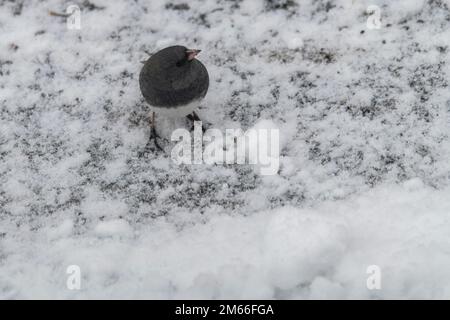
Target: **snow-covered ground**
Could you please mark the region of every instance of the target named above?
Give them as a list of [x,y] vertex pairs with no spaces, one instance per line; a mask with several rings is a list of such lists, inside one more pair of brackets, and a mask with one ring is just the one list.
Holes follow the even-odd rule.
[[[429,298],[450,298],[450,0],[359,1],[274,0],[130,1],[17,1],[0,0],[0,298]],[[167,153],[147,151],[150,109],[139,92],[138,74],[147,54],[173,44],[202,49],[199,59],[209,68],[210,88],[198,114],[212,127],[248,129],[267,122],[280,128],[281,142],[280,169],[277,175],[262,176],[251,165],[177,165],[170,159],[170,134],[177,127],[191,127],[187,121],[159,118],[157,125]],[[68,30],[65,18],[48,15],[49,10],[63,12],[71,3],[81,7],[81,30]],[[68,290],[66,268],[76,264],[81,270],[81,290]],[[367,267],[377,265],[381,273],[381,289],[369,290]],[[370,5],[376,5],[381,15],[380,29],[369,28],[373,17],[365,12]]]

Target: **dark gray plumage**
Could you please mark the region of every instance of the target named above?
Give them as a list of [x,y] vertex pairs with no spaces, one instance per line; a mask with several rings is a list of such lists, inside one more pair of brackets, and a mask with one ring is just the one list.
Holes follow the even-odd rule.
[[202,99],[205,96],[209,86],[209,78],[208,73],[204,65],[194,57],[199,51],[192,56],[189,55],[190,50],[183,46],[173,46],[161,50],[151,56],[145,63],[140,73],[139,80],[140,88],[143,95],[147,102],[152,106],[162,108],[174,108],[188,104],[194,101]]
[[[155,113],[160,113],[172,117],[181,117],[186,116],[194,123],[201,120],[194,111],[198,106],[199,101],[206,95],[209,85],[209,78],[208,73],[204,65],[195,58],[201,50],[189,49],[183,46],[173,46],[161,50],[151,56],[144,64],[139,76],[139,83],[141,91],[145,99],[153,108],[151,119],[151,134],[149,142],[152,140],[158,149],[163,150],[157,141],[158,135],[155,128]],[[201,129],[204,131],[203,124]]]

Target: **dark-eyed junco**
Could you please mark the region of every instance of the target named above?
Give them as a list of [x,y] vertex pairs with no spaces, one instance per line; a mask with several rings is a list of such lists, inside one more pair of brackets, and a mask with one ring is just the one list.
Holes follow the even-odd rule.
[[209,76],[206,68],[196,57],[200,50],[192,49],[188,49],[183,46],[172,46],[161,50],[152,55],[144,64],[139,77],[139,82],[141,91],[145,99],[152,106],[152,136],[157,147],[160,148],[156,140],[157,135],[155,129],[155,113],[171,117],[181,117],[188,116],[188,118],[194,121],[200,120],[194,110],[199,106],[199,102],[206,95],[209,85]]

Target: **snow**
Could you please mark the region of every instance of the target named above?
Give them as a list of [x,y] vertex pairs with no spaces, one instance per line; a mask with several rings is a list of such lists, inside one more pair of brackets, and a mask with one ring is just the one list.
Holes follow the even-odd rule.
[[125,220],[117,219],[109,221],[98,223],[95,227],[95,233],[96,233],[101,236],[106,236],[125,235],[129,234],[133,231]]
[[[135,236],[123,220],[97,222],[93,229],[81,234],[74,234],[69,220],[62,221],[60,225],[45,227],[33,233],[27,232],[25,226],[20,229],[27,236],[19,242],[11,237],[5,237],[2,246],[8,262],[2,266],[2,296],[9,298],[164,298],[168,299],[199,298],[217,299],[236,298],[272,299],[277,298],[428,298],[447,297],[450,292],[448,268],[443,267],[450,263],[448,230],[450,202],[447,188],[439,191],[423,186],[410,190],[410,184],[417,184],[417,179],[406,186],[385,186],[375,188],[366,193],[344,200],[324,202],[316,207],[307,208],[283,207],[246,216],[215,215],[206,223],[198,223],[179,229],[171,219],[155,219],[152,223],[135,227]],[[65,267],[74,264],[79,265],[82,272],[81,291],[71,291],[65,288]],[[366,268],[374,264],[380,266],[382,273],[382,291],[369,291],[366,287]],[[30,259],[38,263],[31,266]]]
[[[113,2],[104,0],[19,2],[0,1],[0,299],[34,298],[180,298],[323,299],[450,298],[450,182],[450,93],[448,87],[450,76],[450,2],[442,0],[367,1],[257,0],[140,1]],[[171,160],[171,133],[177,128],[190,129],[189,121],[157,117],[157,127],[165,153],[145,149],[149,133],[150,110],[139,93],[138,74],[147,54],[176,43],[203,50],[199,57],[210,73],[210,89],[198,112],[207,125],[220,130],[262,128],[280,130],[279,171],[274,175],[262,175],[255,165],[177,164]],[[67,6],[75,3],[81,7],[81,30],[67,30],[65,18],[48,15],[49,10],[64,12]],[[81,272],[81,290],[69,290],[66,285],[68,266],[79,265]],[[370,291],[366,285],[368,266],[380,266],[382,289]],[[381,28],[368,29],[366,10],[371,4],[380,7]]]

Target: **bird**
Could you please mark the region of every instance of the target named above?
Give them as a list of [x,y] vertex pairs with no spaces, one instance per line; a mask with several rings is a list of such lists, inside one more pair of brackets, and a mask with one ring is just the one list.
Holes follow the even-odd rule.
[[157,148],[162,150],[157,141],[157,137],[155,121],[156,114],[166,116],[171,118],[178,117],[186,117],[192,121],[200,121],[200,118],[194,110],[198,108],[200,101],[205,97],[209,87],[209,75],[206,68],[196,57],[202,51],[198,49],[189,49],[184,46],[178,45],[174,45],[163,49],[150,56],[144,63],[139,76],[139,83],[142,94],[146,101],[151,107],[152,111],[151,118],[151,136]]

